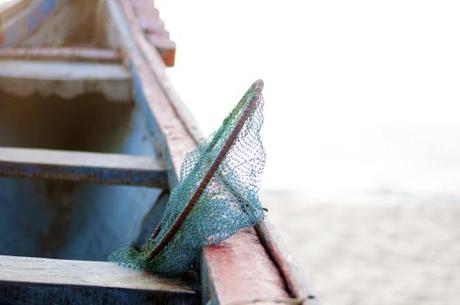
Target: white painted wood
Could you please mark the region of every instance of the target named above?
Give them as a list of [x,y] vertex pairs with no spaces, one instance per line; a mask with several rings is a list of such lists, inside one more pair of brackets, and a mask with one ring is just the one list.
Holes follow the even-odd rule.
[[131,87],[130,74],[124,66],[119,64],[95,63],[51,61],[2,60],[0,63],[0,89],[17,96],[23,97],[38,93],[44,96],[56,95],[66,98],[72,98],[85,93],[102,93],[110,101],[131,102]]

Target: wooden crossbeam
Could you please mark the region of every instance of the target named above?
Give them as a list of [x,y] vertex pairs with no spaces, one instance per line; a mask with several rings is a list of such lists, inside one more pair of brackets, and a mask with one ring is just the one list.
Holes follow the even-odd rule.
[[80,62],[51,61],[41,60],[27,61],[29,60],[13,60],[0,60],[0,89],[16,96],[23,97],[38,93],[43,96],[48,96],[57,95],[63,98],[73,98],[79,95],[87,93],[102,93],[109,101],[130,102],[132,97],[131,88],[131,76],[125,67],[120,64]]
[[77,305],[96,304],[109,304],[113,305],[126,304],[198,304],[198,297],[193,287],[194,283],[176,279],[172,280],[148,273],[119,266],[113,263],[105,262],[63,260],[27,257],[0,256],[0,304],[73,304]]
[[0,150],[0,176],[66,180],[75,181],[85,181],[106,184],[116,184],[133,185],[154,187],[166,189],[168,187],[167,182],[167,171],[165,163],[161,160],[155,159],[148,156],[140,156],[113,154],[50,150],[41,149],[9,148],[3,147]]
[[41,60],[64,61],[77,61],[107,63],[120,63],[122,60],[122,55],[119,51],[110,49],[91,48],[85,47],[32,47],[26,48],[0,48],[0,59],[5,60],[5,59],[28,60]]

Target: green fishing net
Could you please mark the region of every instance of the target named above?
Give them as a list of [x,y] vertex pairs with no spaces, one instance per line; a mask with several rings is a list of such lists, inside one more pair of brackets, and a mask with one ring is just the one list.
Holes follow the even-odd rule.
[[[203,246],[218,243],[226,239],[240,229],[258,224],[264,218],[264,211],[259,200],[258,193],[261,176],[265,162],[265,152],[261,141],[260,132],[263,122],[263,113],[262,81],[258,81],[253,84],[233,110],[223,122],[221,127],[193,151],[187,154],[182,164],[179,183],[173,188],[157,233],[141,249],[129,248],[120,249],[112,253],[108,259],[126,266],[169,275],[178,275],[187,271],[196,260]],[[214,172],[188,215],[170,241],[153,259],[149,256],[152,251],[167,234],[181,213],[206,179],[214,169]],[[219,164],[213,169],[218,158]],[[233,141],[229,140],[233,136]]]

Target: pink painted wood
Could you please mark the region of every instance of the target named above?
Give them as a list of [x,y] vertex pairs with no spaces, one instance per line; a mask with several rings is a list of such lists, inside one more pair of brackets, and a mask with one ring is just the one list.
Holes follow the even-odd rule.
[[280,273],[276,266],[267,254],[264,248],[260,242],[255,231],[252,229],[243,229],[229,239],[216,246],[209,246],[204,249],[203,266],[206,271],[209,282],[208,293],[210,298],[216,298],[220,304],[231,304],[235,303],[248,304],[259,300],[258,304],[275,304],[276,302],[290,297]]

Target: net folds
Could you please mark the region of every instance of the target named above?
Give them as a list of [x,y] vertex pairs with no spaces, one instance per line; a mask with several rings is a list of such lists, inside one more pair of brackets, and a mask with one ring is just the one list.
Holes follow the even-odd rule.
[[[254,226],[264,219],[264,210],[260,202],[258,194],[261,177],[265,163],[265,152],[262,144],[260,132],[263,124],[263,101],[262,92],[263,82],[259,80],[251,86],[233,110],[225,119],[220,128],[186,155],[181,167],[179,183],[173,188],[157,233],[141,249],[123,248],[112,253],[109,259],[125,266],[173,276],[186,272],[197,259],[203,246],[218,243],[228,238],[241,228]],[[201,191],[195,203],[170,240],[158,254],[152,257],[151,253],[165,237],[196,193],[211,170],[212,174]]]

